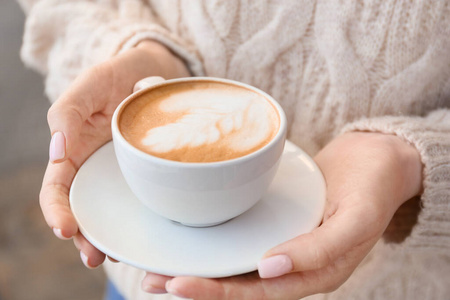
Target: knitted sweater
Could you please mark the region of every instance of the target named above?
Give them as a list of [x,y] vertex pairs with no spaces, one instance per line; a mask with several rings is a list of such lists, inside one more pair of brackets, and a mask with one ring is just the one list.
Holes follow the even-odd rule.
[[[333,138],[345,131],[360,130],[396,134],[417,147],[424,165],[424,190],[418,206],[412,199],[394,217],[389,232],[395,235],[396,239],[384,238],[373,250],[345,284],[333,293],[314,296],[310,299],[448,299],[450,286],[447,282],[450,271],[450,0],[429,1],[383,0],[362,1],[344,0],[251,1],[247,0],[94,0],[88,1],[20,0],[28,15],[21,54],[25,64],[46,75],[46,93],[53,102],[81,71],[130,48],[146,38],[161,42],[183,59],[193,74],[228,78],[251,84],[271,94],[285,109],[289,123],[288,138],[312,156]],[[168,296],[151,296],[140,291],[139,284],[144,272],[122,264],[105,263],[106,271],[127,299],[173,299]]]

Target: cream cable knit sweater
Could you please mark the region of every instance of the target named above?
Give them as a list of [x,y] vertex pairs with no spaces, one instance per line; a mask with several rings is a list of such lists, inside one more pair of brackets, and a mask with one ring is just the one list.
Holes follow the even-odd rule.
[[[426,1],[376,0],[369,1],[339,0],[256,1],[242,0],[160,0],[94,0],[88,1],[20,0],[28,16],[21,55],[26,64],[46,75],[46,92],[53,102],[81,71],[135,45],[143,39],[155,39],[166,45],[185,60],[193,74],[230,78],[257,86],[275,97],[285,109],[289,122],[289,139],[313,155],[334,137],[343,131],[358,130],[377,131],[396,134],[416,146],[420,153],[425,167],[424,191],[418,216],[416,210],[401,209],[393,221],[395,233],[405,228],[406,238],[397,243],[380,242],[348,281],[338,291],[325,295],[315,295],[310,299],[448,299],[450,267],[450,4],[447,0]],[[173,299],[168,296],[151,296],[139,291],[139,284],[144,273],[124,265],[107,263],[106,269],[109,276],[128,299]]]

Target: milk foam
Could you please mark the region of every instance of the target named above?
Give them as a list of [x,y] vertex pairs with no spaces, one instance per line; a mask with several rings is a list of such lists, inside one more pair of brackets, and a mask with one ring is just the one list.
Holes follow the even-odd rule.
[[198,147],[224,141],[231,150],[240,152],[251,150],[272,136],[276,120],[276,113],[269,103],[256,94],[252,93],[241,93],[225,90],[204,89],[206,90],[187,90],[169,95],[160,104],[159,109],[164,112],[181,114],[180,118],[171,123],[149,129],[140,142],[150,151],[157,153],[164,153],[184,148]]

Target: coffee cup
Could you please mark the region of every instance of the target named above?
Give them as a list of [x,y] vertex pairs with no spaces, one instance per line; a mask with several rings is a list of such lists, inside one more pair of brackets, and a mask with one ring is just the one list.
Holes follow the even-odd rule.
[[246,84],[221,78],[197,77],[165,80],[160,77],[149,77],[137,83],[134,92],[117,107],[112,118],[112,133],[115,152],[121,171],[130,189],[142,203],[154,212],[168,219],[188,226],[201,227],[216,225],[227,221],[245,212],[257,203],[265,193],[276,173],[285,143],[286,129],[286,117],[281,107],[271,96],[256,88]]

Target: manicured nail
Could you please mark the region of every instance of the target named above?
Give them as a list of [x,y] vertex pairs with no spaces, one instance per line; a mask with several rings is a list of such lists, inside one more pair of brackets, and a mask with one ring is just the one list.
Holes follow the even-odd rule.
[[278,277],[285,274],[290,272],[294,268],[291,259],[286,255],[277,255],[261,260],[258,264],[258,270],[260,278],[271,278]]
[[73,237],[65,237],[62,233],[61,229],[57,228],[53,228],[53,231],[55,235],[56,236],[60,239],[65,240],[69,240]]
[[50,144],[49,156],[51,161],[53,162],[57,160],[63,159],[65,155],[65,137],[63,133],[61,132],[55,132],[52,137]]
[[144,291],[148,293],[155,294],[164,294],[168,292],[166,290],[162,288],[158,288],[151,285],[146,285],[148,286],[143,287]]
[[188,297],[184,296],[180,293],[177,290],[172,284],[172,280],[168,280],[165,285],[166,292],[177,297],[185,299],[188,299]]
[[81,251],[80,252],[80,256],[83,263],[87,268],[91,269],[95,269],[95,268],[89,265],[88,261],[88,257]]
[[118,263],[119,261],[109,256],[107,256],[110,261],[114,263]]

